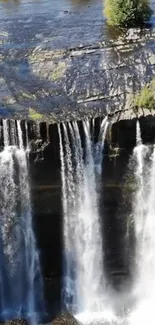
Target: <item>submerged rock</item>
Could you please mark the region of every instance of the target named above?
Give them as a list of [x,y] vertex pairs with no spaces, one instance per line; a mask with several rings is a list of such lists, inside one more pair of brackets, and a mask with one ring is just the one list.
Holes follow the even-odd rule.
[[79,325],[80,323],[69,313],[66,313],[62,314],[54,320],[51,324],[52,325]]

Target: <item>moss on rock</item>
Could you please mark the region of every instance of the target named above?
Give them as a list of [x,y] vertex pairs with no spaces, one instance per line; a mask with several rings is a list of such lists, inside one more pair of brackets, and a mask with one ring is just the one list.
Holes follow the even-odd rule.
[[55,65],[55,68],[53,72],[52,73],[51,78],[53,81],[57,81],[57,80],[61,79],[61,78],[64,74],[66,70],[66,66],[65,62],[60,61],[60,62]]
[[33,108],[29,108],[29,118],[36,121],[39,120],[37,121],[43,120],[44,116],[44,115],[38,112],[34,109]]

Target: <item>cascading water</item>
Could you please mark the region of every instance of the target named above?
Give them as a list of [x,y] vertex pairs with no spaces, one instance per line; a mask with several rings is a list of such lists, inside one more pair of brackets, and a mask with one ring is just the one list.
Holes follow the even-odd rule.
[[62,123],[62,127],[58,126],[60,145],[61,172],[62,182],[63,211],[64,219],[64,253],[65,275],[63,300],[67,309],[75,314],[78,314],[78,317],[86,320],[87,316],[91,314],[91,321],[100,313],[105,316],[105,312],[108,314],[106,306],[106,284],[104,272],[103,261],[102,242],[100,224],[100,220],[98,208],[98,197],[96,179],[96,171],[101,176],[102,155],[108,123],[107,118],[101,124],[99,141],[94,147],[91,140],[90,121],[83,121],[83,127],[85,142],[84,151],[83,149],[79,129],[77,122],[69,123],[68,124]]
[[[20,121],[15,122],[11,121],[3,120],[3,130],[4,148],[0,155],[0,230],[1,246],[0,259],[1,263],[0,278],[0,317],[6,319],[20,317],[28,317],[35,325],[38,316],[37,312],[43,311],[43,288],[38,255],[33,231],[32,220],[32,214],[30,194],[27,159],[27,152],[24,148],[23,139]],[[27,127],[24,128],[27,132]],[[26,133],[26,140],[28,138]]]
[[135,275],[134,290],[133,290],[135,302],[133,310],[130,316],[130,323],[133,325],[146,324],[146,322],[152,325],[155,323],[155,314],[154,310],[155,300],[155,185],[155,145],[151,157],[148,147],[142,144],[139,122],[137,122],[137,145],[134,151],[134,156],[136,164],[135,175],[137,182],[136,198],[133,211],[134,213],[135,233],[136,241],[136,258]]
[[[136,265],[140,257],[141,253],[141,249],[140,245],[141,245],[142,234],[144,223],[144,213],[146,206],[145,207],[146,193],[146,181],[145,177],[146,173],[145,165],[145,161],[148,151],[147,146],[143,145],[142,142],[141,135],[140,126],[139,122],[137,122],[136,129],[136,146],[134,149],[132,159],[133,159],[134,169],[134,173],[136,184],[136,193],[135,198],[133,201],[133,210],[135,229],[137,243],[136,241]],[[137,264],[136,268],[139,267]]]

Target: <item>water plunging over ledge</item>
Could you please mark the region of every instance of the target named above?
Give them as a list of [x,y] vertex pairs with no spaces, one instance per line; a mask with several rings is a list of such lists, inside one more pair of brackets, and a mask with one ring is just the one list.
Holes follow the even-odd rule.
[[98,143],[94,147],[92,139],[91,128],[93,128],[88,120],[83,121],[82,125],[84,134],[84,148],[83,146],[77,122],[62,124],[62,128],[58,125],[60,144],[61,171],[62,179],[62,189],[63,205],[64,225],[63,229],[64,235],[64,268],[65,276],[63,292],[63,301],[67,309],[76,315],[80,321],[85,321],[87,317],[95,317],[100,314],[105,319],[112,316],[107,300],[106,279],[104,272],[104,267],[102,247],[101,223],[99,215],[99,188],[100,181],[96,182],[97,178],[101,177],[104,143],[108,124],[106,117],[101,124]]
[[[64,246],[65,276],[63,297],[66,308],[74,313],[79,321],[84,324],[104,324],[106,321],[109,324],[123,324],[138,325],[149,319],[151,325],[154,324],[155,316],[153,310],[155,299],[154,279],[155,273],[154,243],[155,223],[153,215],[154,208],[154,188],[155,166],[155,149],[142,143],[140,125],[137,121],[136,130],[136,146],[133,151],[132,158],[134,165],[133,173],[136,183],[136,191],[133,197],[133,213],[135,233],[135,262],[133,265],[133,273],[134,275],[132,289],[117,296],[114,304],[107,290],[107,286],[103,260],[102,243],[103,239],[100,232],[100,221],[98,208],[99,196],[98,189],[96,185],[96,179],[98,180],[102,170],[102,156],[107,126],[106,118],[101,125],[99,140],[94,147],[92,143],[92,132],[93,128],[89,121],[83,121],[84,145],[81,139],[78,124],[75,122],[66,124],[64,123],[58,127],[60,146],[63,205],[64,223]],[[124,312],[119,314],[118,305],[124,305]]]
[[[50,246],[50,256],[50,266],[54,264],[53,254],[61,254],[62,250],[57,250],[60,238],[53,239],[54,231],[57,238],[61,232],[62,223],[57,224],[58,232],[52,217],[53,205],[57,194],[59,207],[62,191],[63,229],[64,242],[63,259],[63,301],[66,309],[72,312],[81,324],[97,325],[106,324],[138,325],[149,319],[149,323],[154,324],[155,317],[153,309],[155,300],[154,289],[154,219],[153,215],[154,207],[154,169],[155,163],[154,146],[146,144],[144,145],[141,136],[140,125],[137,121],[137,130],[132,129],[136,145],[132,154],[133,165],[131,183],[133,195],[126,192],[128,200],[132,196],[129,209],[132,205],[132,229],[135,235],[132,253],[132,275],[123,273],[123,267],[118,265],[111,263],[111,259],[116,258],[115,253],[122,253],[122,262],[124,251],[122,245],[126,239],[125,235],[119,242],[114,232],[122,235],[121,222],[126,223],[128,210],[117,219],[116,214],[105,205],[111,194],[110,201],[113,205],[114,195],[118,193],[113,188],[109,190],[105,181],[109,180],[109,168],[113,168],[112,155],[108,146],[110,133],[107,129],[108,123],[107,119],[97,120],[62,123],[58,125],[34,124],[10,120],[1,120],[0,145],[4,145],[3,151],[0,152],[0,179],[1,183],[0,196],[0,239],[1,243],[0,258],[3,263],[0,272],[1,289],[0,304],[1,318],[5,319],[19,317],[30,316],[32,325],[37,321],[37,311],[43,310],[42,282],[38,257],[32,226],[33,211],[31,207],[34,201],[34,178],[31,179],[32,189],[31,193],[28,179],[34,175],[39,179],[40,175],[47,187],[46,192],[40,192],[39,197],[42,201],[42,193],[47,193],[51,201],[50,222],[44,229],[48,229],[54,248]],[[47,160],[49,168],[43,175],[36,174],[36,168],[47,165]],[[57,182],[51,193],[47,183],[52,187],[53,173],[58,174]],[[37,226],[44,227],[41,213],[41,222],[36,221],[36,234],[40,235]],[[51,319],[54,308],[57,308],[51,299],[49,310]],[[39,204],[45,209],[49,209],[44,200],[40,203],[37,199],[34,208]],[[114,222],[112,236],[108,234],[112,222]],[[51,178],[48,183],[43,178],[44,174]],[[39,161],[34,163],[33,159],[36,155],[36,149]],[[109,247],[112,239],[112,257]],[[127,291],[128,281],[133,285]],[[33,170],[28,168],[29,161],[33,166]],[[53,291],[54,278],[51,287],[47,289]],[[117,277],[123,274],[120,283]],[[107,141],[104,151],[105,137]],[[112,281],[116,274],[116,282]],[[54,291],[52,298],[56,300]],[[103,221],[100,219],[103,211]],[[119,202],[121,196],[116,197]],[[57,210],[61,214],[61,208]],[[55,217],[58,221],[58,213]],[[116,222],[119,228],[115,228]],[[27,159],[30,153],[31,158]],[[56,155],[57,160],[53,161]],[[44,147],[46,152],[44,157]],[[113,156],[116,151],[112,151]],[[54,192],[54,200],[52,196]]]
[[[44,312],[43,303],[43,293],[42,280],[38,255],[33,231],[31,202],[29,182],[28,161],[28,142],[24,149],[22,129],[20,121],[11,121],[9,125],[7,120],[3,120],[3,135],[4,149],[0,153],[0,236],[0,260],[1,264],[0,277],[0,319],[12,319],[20,317],[25,317],[30,319],[32,324],[36,324],[39,313]],[[27,130],[26,124],[24,129]]]
[[133,200],[133,211],[135,230],[136,247],[135,252],[135,261],[133,283],[133,298],[134,304],[129,320],[132,325],[144,324],[147,322],[152,325],[155,323],[155,314],[154,310],[155,298],[155,217],[154,213],[155,209],[155,146],[151,147],[142,144],[140,125],[137,121],[137,144],[133,152],[134,166],[134,174],[137,185],[135,198]]

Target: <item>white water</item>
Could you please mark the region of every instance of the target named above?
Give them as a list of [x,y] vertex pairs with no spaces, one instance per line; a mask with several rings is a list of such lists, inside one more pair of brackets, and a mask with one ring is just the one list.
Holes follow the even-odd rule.
[[98,143],[95,146],[95,153],[94,157],[95,161],[95,167],[97,172],[101,175],[102,171],[102,166],[103,152],[105,140],[109,123],[106,116],[106,118],[102,121],[100,129],[100,131],[98,139]]
[[[135,175],[137,182],[137,188],[134,207],[134,220],[135,226],[136,248],[136,253],[135,276],[133,290],[134,305],[133,310],[129,318],[130,323],[133,325],[142,325],[147,323],[151,325],[155,324],[155,249],[155,146],[151,155],[148,148],[142,144],[139,124],[137,121],[137,145],[134,151],[134,156],[136,164]],[[150,155],[150,161],[148,158]]]
[[[106,279],[105,279],[103,258],[104,254],[102,248],[101,227],[98,206],[98,202],[99,198],[96,186],[96,168],[101,174],[102,157],[104,144],[108,123],[106,118],[102,123],[98,142],[93,151],[93,144],[91,140],[90,127],[89,121],[83,121],[83,127],[85,142],[85,148],[83,152],[79,128],[76,122],[66,124],[62,123],[62,127],[58,126],[60,145],[61,172],[62,182],[63,215],[64,219],[64,269],[65,277],[64,284],[63,301],[67,309],[75,314],[78,319],[85,322],[98,318],[111,319],[112,313],[107,304]],[[95,157],[93,154],[95,151]]]
[[[83,152],[79,130],[76,122],[67,125],[63,124],[62,128],[59,127],[61,167],[62,177],[63,206],[64,222],[64,234],[65,276],[64,287],[65,289],[64,298],[67,309],[75,314],[77,319],[83,324],[122,324],[137,325],[149,323],[151,325],[155,325],[155,212],[155,145],[151,151],[149,146],[143,145],[141,137],[141,132],[139,122],[137,122],[136,139],[136,146],[133,152],[132,158],[134,167],[133,171],[136,184],[136,190],[133,197],[133,215],[135,231],[135,263],[133,266],[133,272],[134,276],[131,291],[122,293],[111,298],[108,293],[103,261],[102,242],[100,231],[100,222],[98,208],[98,192],[96,188],[96,176],[101,175],[102,167],[102,154],[107,128],[107,122],[105,118],[101,126],[99,141],[95,146],[95,150],[92,150],[92,146],[90,130],[90,125],[88,121],[83,121],[83,126],[85,138],[85,148]],[[119,307],[123,306],[124,310],[119,315]]]
[[[146,186],[146,176],[145,162],[148,150],[147,147],[142,144],[140,126],[138,121],[137,123],[136,142],[137,144],[133,151],[134,169],[134,173],[136,184],[136,194],[134,198],[133,199],[133,210],[135,227],[136,239],[136,262],[140,263],[139,262],[139,259],[141,255],[141,246],[142,234],[144,226],[144,216],[146,205],[146,193],[147,195]],[[137,266],[139,268],[138,263]]]
[[0,260],[1,264],[0,277],[1,294],[0,301],[0,316],[6,319],[20,317],[29,317],[34,325],[37,321],[37,312],[43,312],[43,292],[38,253],[37,253],[35,240],[33,232],[32,219],[32,214],[28,172],[26,152],[24,148],[22,134],[21,125],[18,120],[16,125],[12,120],[10,126],[7,120],[3,120],[3,127],[4,149],[0,154],[0,227],[1,243]]

